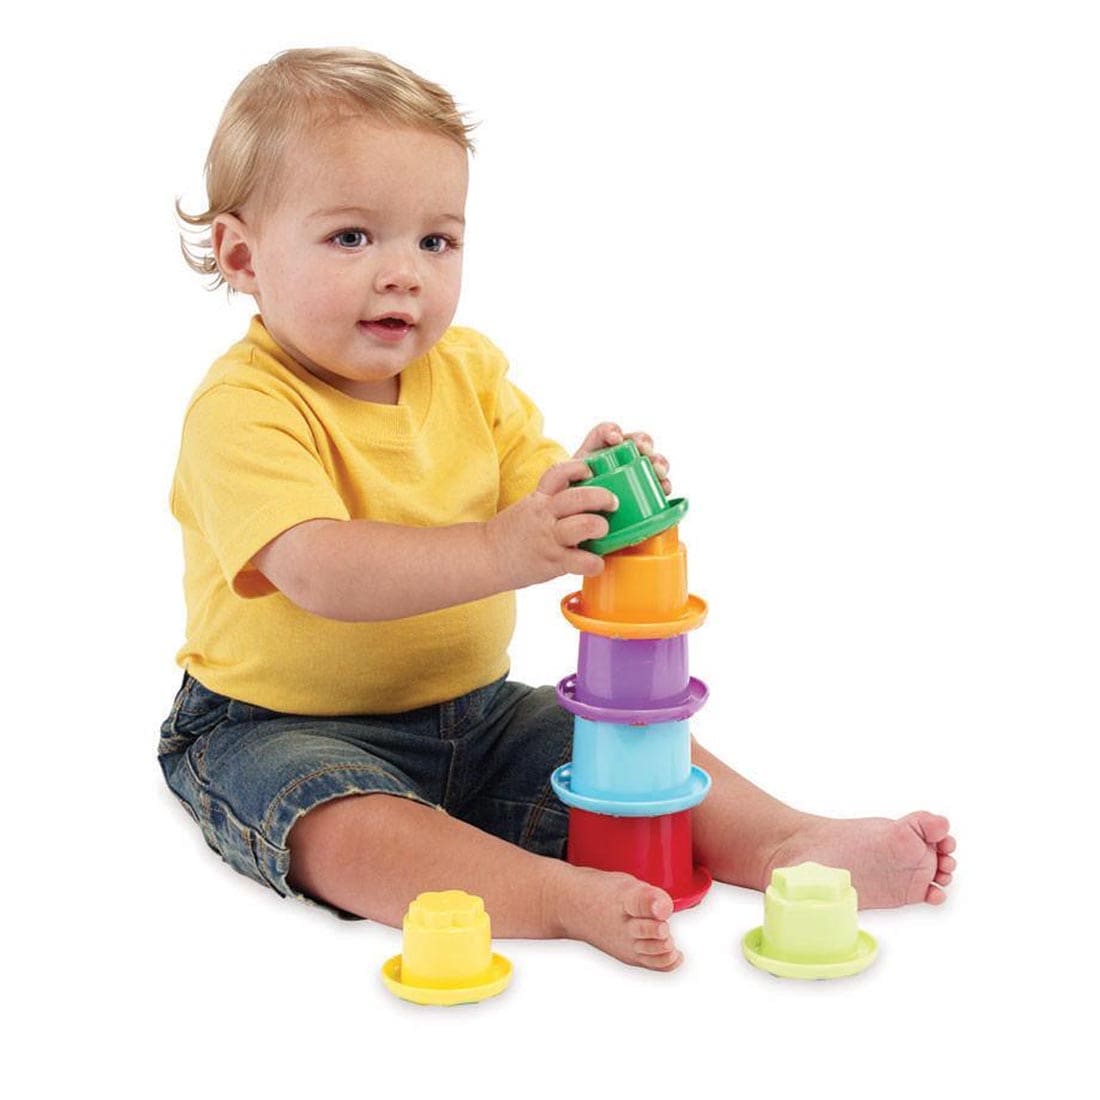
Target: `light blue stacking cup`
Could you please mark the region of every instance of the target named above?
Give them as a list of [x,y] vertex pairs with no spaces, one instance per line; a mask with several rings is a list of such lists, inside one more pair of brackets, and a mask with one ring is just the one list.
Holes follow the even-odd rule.
[[692,774],[690,729],[687,721],[664,722],[641,726],[594,721],[577,716],[575,720],[571,781],[571,793],[584,797],[617,801],[659,801],[686,792],[691,786]]

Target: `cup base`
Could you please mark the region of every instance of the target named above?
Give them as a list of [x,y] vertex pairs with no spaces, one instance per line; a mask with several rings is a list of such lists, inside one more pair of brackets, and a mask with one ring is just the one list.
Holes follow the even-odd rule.
[[680,912],[697,906],[702,902],[713,883],[713,877],[707,868],[701,865],[696,865],[692,871],[690,883],[679,888],[665,883],[654,883],[668,893],[673,902],[673,912]]
[[691,886],[681,891],[674,891],[670,894],[674,904],[674,911],[676,912],[697,906],[703,899],[709,890],[713,882],[713,878],[709,870],[701,865],[696,865],[693,870]]
[[381,969],[382,978],[387,988],[401,999],[421,1005],[452,1006],[479,1002],[501,993],[510,982],[513,968],[511,962],[499,954],[493,954],[487,981],[471,987],[455,988],[445,988],[426,986],[412,986],[401,981],[402,956],[398,955],[388,960]]
[[778,977],[791,979],[820,980],[852,976],[868,968],[876,960],[878,947],[875,939],[863,930],[859,931],[856,952],[844,959],[821,963],[804,963],[781,959],[763,954],[763,927],[759,926],[744,935],[742,942],[742,952],[749,963]]

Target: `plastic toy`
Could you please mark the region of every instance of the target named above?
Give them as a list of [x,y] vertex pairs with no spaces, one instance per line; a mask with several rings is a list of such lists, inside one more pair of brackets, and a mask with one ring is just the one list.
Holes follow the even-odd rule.
[[677,524],[687,510],[687,500],[667,501],[649,461],[630,441],[585,458],[595,477],[579,484],[607,486],[620,499],[618,511],[606,514],[612,529],[606,537],[582,545],[606,557],[602,575],[585,579],[582,590],[562,601],[563,615],[581,631],[577,673],[562,680],[557,688],[559,703],[574,716],[574,759],[554,772],[550,780],[557,797],[570,808],[567,859],[576,865],[626,872],[667,890],[679,910],[699,903],[712,883],[708,870],[693,865],[691,812],[707,795],[711,777],[691,763],[689,720],[707,700],[707,685],[689,675],[686,634],[705,619],[706,604],[687,590],[686,550],[678,538]]
[[570,789],[575,795],[608,800],[652,800],[672,798],[684,792],[692,776],[690,753],[690,735],[685,722],[673,721],[641,726],[594,721],[577,716],[574,723],[573,758],[567,774],[562,775],[563,782],[567,777]]
[[663,639],[685,633],[701,625],[706,614],[706,602],[687,592],[687,569],[686,548],[679,542],[677,528],[673,526],[640,544],[606,556],[604,570],[599,576],[586,578],[580,592],[569,595],[562,602],[563,615],[579,630],[599,636],[634,639]]
[[569,824],[568,859],[575,865],[611,871],[625,871],[642,880],[661,887],[671,896],[677,911],[692,907],[702,901],[712,883],[711,875],[703,866],[693,866],[691,809],[653,816],[621,817],[606,813],[593,813],[574,806],[570,809]]
[[512,976],[512,963],[491,951],[490,920],[481,898],[458,890],[421,893],[410,905],[403,922],[403,953],[388,960],[382,968],[383,980],[389,990],[402,999],[424,1005],[453,1005],[478,1002],[498,994],[506,988]]
[[601,555],[608,554],[641,542],[678,523],[687,511],[687,501],[683,499],[667,500],[649,458],[641,455],[634,441],[628,440],[621,444],[595,452],[584,459],[594,476],[579,484],[607,488],[617,497],[619,504],[617,512],[603,513],[608,520],[610,529],[606,536],[582,543],[581,548]]
[[826,979],[855,975],[872,964],[877,954],[877,941],[858,927],[857,893],[852,886],[849,871],[808,861],[793,867],[775,869],[765,895],[764,926],[753,929],[742,938],[742,950],[749,963],[780,977],[803,979]]

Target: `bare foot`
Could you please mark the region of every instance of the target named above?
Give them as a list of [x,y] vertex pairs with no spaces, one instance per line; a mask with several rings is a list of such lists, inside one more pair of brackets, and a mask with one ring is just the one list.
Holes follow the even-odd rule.
[[951,881],[956,861],[950,854],[956,847],[946,818],[920,810],[897,820],[882,818],[843,819],[812,818],[781,844],[766,868],[765,886],[770,881],[772,868],[794,865],[811,859],[824,865],[849,869],[861,908],[890,908],[920,902],[938,905],[946,900],[945,888]]
[[680,965],[682,958],[672,939],[668,921],[673,911],[673,902],[667,893],[628,874],[609,872],[561,864],[562,877],[557,884],[556,899],[562,933],[566,937],[584,941],[628,964],[661,971],[671,971]]

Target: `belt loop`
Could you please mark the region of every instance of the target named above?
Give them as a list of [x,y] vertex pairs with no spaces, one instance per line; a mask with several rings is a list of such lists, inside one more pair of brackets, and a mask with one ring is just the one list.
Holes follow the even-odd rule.
[[455,736],[457,721],[455,700],[450,700],[439,705],[439,733],[441,740],[451,740]]

